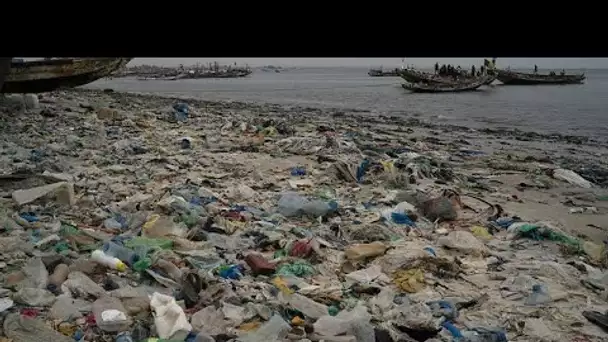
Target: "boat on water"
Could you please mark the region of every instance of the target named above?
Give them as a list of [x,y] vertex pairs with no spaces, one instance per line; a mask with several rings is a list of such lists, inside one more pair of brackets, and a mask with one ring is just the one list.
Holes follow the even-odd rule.
[[[497,77],[493,77],[477,76],[473,77],[465,75],[460,76],[456,79],[451,76],[443,76],[431,73],[420,71],[413,69],[403,69],[400,73],[400,75],[406,82],[411,83],[441,84],[446,84],[450,85],[462,81],[475,81],[482,77],[485,79],[485,83],[482,85],[488,85],[492,83]],[[487,76],[492,76],[495,74],[489,73]]]
[[585,74],[558,74],[552,73],[548,74],[528,73],[516,72],[514,71],[498,69],[496,71],[497,75],[497,79],[506,85],[532,85],[555,84],[582,84],[586,78]]
[[8,71],[5,75],[0,93],[38,93],[52,91],[61,88],[68,88],[75,87],[87,84],[104,77],[109,76],[116,71],[126,66],[132,58],[66,58],[48,59],[42,60],[33,60],[29,61],[19,60],[12,60]]
[[381,68],[377,69],[370,69],[368,73],[369,76],[374,77],[397,77],[401,74],[398,68],[396,68],[392,70],[385,71]]
[[154,80],[174,80],[193,79],[216,78],[237,78],[246,77],[252,74],[252,70],[247,66],[243,67],[233,66],[221,66],[216,62],[207,66],[199,64],[188,67],[181,65],[178,67],[164,67],[148,65],[133,66],[128,68],[119,74],[119,77],[136,77],[137,79]]
[[413,69],[402,69],[399,74],[406,82],[411,83],[417,83],[440,84],[450,84],[454,83],[454,77],[443,76],[432,73],[417,70]]
[[482,86],[490,84],[496,79],[496,75],[485,75],[474,79],[462,80],[451,83],[426,83],[422,82],[402,84],[402,87],[416,93],[449,93],[475,91]]

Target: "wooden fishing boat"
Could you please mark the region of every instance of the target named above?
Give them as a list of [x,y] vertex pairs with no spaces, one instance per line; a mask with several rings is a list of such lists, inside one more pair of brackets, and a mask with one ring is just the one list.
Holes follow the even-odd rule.
[[484,85],[488,85],[496,79],[496,76],[490,75],[482,76],[474,80],[466,80],[450,84],[444,83],[434,83],[432,84],[419,82],[417,83],[410,83],[402,84],[403,88],[418,93],[448,93],[461,92],[474,91]]
[[418,83],[422,82],[429,83],[445,83],[449,84],[453,83],[453,79],[452,79],[434,74],[413,69],[401,69],[399,74],[406,82],[413,83]]
[[507,70],[498,70],[497,71],[497,79],[506,85],[531,85],[554,84],[582,84],[587,77],[583,74],[572,74],[568,75],[554,74],[546,74],[524,73]]
[[396,68],[392,70],[386,71],[380,68],[381,69],[371,69],[368,73],[369,76],[374,77],[397,77],[401,74],[400,73],[399,69]]
[[[403,79],[409,83],[417,83],[440,84],[453,84],[459,82],[459,80],[469,81],[474,81],[479,79],[479,77],[483,77],[486,81],[483,85],[488,85],[492,83],[496,78],[496,77],[477,76],[473,77],[469,76],[459,76],[459,79],[455,79],[449,76],[442,76],[432,73],[424,72],[411,69],[405,69],[400,71],[400,75]],[[487,76],[494,76],[489,72]]]
[[61,88],[67,88],[79,86],[90,83],[101,78],[106,77],[125,66],[132,58],[62,58],[60,59],[24,61],[12,61],[8,72],[5,76],[4,83],[1,89],[0,93],[38,93],[51,91]]

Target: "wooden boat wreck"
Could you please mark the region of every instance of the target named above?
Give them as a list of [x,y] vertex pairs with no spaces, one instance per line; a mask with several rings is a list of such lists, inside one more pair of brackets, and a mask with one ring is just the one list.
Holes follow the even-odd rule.
[[381,68],[377,69],[370,69],[368,73],[369,76],[374,77],[396,77],[400,76],[400,70],[396,68],[392,70],[386,71],[385,71]]
[[516,72],[508,70],[500,70],[496,70],[497,75],[497,79],[506,85],[531,85],[554,84],[582,84],[587,77],[583,74],[544,74],[528,73]]
[[486,75],[473,79],[463,80],[451,83],[426,83],[422,82],[402,84],[403,88],[416,93],[446,93],[463,92],[474,91],[483,86],[492,83],[497,77],[493,75]]
[[124,67],[132,58],[61,58],[59,59],[51,59],[27,61],[11,61],[9,69],[4,78],[4,82],[1,89],[0,93],[38,93],[52,91],[61,88],[68,88],[75,87],[87,84],[104,77],[110,76],[114,72]]

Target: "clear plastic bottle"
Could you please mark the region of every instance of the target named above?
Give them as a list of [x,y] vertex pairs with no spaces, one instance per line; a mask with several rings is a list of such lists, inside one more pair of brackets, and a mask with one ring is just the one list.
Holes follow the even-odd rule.
[[278,212],[285,217],[289,217],[307,215],[315,217],[324,216],[337,209],[337,203],[333,201],[329,203],[321,200],[310,200],[296,193],[288,192],[281,196],[278,203]]
[[114,242],[110,241],[106,241],[103,245],[103,250],[104,254],[117,258],[122,261],[129,266],[132,267],[139,259],[138,255],[134,251],[129,249]]
[[94,250],[91,255],[91,260],[97,263],[105,266],[122,272],[126,271],[127,265],[117,258],[106,255],[103,251],[99,250]]

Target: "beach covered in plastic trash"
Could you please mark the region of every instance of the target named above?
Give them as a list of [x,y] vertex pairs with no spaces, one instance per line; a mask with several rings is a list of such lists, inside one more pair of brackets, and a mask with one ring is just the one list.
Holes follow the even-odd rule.
[[4,102],[1,109],[0,202],[0,306],[3,341],[335,341],[606,341],[608,337],[608,254],[604,242],[608,225],[608,171],[605,144],[581,137],[448,127],[404,117],[391,117],[367,113],[169,98],[102,91],[76,91],[48,93],[22,103]]

